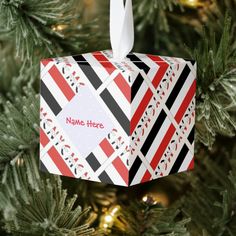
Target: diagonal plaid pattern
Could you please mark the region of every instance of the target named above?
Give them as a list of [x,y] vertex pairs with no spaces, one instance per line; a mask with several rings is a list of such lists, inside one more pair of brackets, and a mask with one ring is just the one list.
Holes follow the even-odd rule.
[[[41,169],[49,171],[50,173],[118,185],[126,186],[138,184],[171,174],[188,170],[193,168],[195,109],[196,74],[196,63],[179,58],[164,57],[134,53],[130,53],[125,61],[119,63],[112,61],[112,52],[108,50],[55,59],[46,59],[41,62],[41,96],[40,153]],[[106,133],[95,148],[88,155],[84,156],[65,131],[64,127],[58,120],[58,116],[64,111],[66,107],[85,87],[89,89],[92,95],[97,101],[103,112],[110,119],[113,129]]]

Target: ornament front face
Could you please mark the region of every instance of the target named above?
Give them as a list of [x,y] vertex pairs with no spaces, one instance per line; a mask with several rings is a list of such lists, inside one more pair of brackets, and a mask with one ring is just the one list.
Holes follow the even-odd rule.
[[196,63],[178,58],[163,57],[134,53],[129,54],[123,62],[114,62],[111,50],[62,58],[41,60],[41,84],[40,155],[41,169],[55,174],[124,186],[134,185],[145,182],[174,173],[185,171],[193,168],[195,109],[196,74]]

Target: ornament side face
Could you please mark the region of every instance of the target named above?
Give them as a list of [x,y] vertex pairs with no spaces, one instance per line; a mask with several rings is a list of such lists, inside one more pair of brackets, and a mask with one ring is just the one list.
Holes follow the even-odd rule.
[[97,52],[80,55],[54,59],[43,60],[41,63],[41,114],[40,125],[41,129],[40,142],[40,153],[41,169],[51,173],[94,181],[126,186],[128,186],[129,171],[127,167],[130,124],[130,102],[131,92],[129,82],[129,68],[125,65],[109,62],[109,52]]
[[173,58],[139,54],[135,54],[145,65],[140,65],[141,70],[139,78],[137,77],[134,83],[135,87],[131,93],[134,94],[132,107],[131,130],[131,145],[132,149],[131,158],[134,162],[135,168],[131,168],[130,173],[129,184],[133,185],[145,182],[172,174],[193,169],[194,159],[194,137],[195,115],[196,72],[196,63],[192,61],[187,61],[180,58]]
[[192,168],[195,107],[195,64],[178,58],[159,57],[150,55],[131,53],[123,62],[114,62],[112,58],[112,51],[105,51],[54,59],[41,60],[41,88],[40,133],[40,163],[42,170],[55,174],[94,181],[124,186],[134,185],[174,173],[184,171]]

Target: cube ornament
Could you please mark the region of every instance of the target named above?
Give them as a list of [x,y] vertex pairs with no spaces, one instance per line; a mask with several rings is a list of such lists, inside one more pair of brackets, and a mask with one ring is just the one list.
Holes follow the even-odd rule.
[[121,62],[113,60],[112,51],[108,50],[79,55],[50,59],[41,60],[40,124],[40,169],[54,174],[123,186],[129,186],[153,180],[168,175],[193,169],[194,146],[195,106],[196,80],[196,62],[179,58],[150,55],[149,54],[131,53]]

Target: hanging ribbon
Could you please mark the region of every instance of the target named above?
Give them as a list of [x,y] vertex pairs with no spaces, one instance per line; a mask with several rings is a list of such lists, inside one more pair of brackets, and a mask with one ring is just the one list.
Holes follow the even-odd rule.
[[133,19],[132,0],[126,0],[125,4],[123,0],[110,0],[110,39],[113,52],[113,56],[114,60],[120,61],[124,60],[128,53],[132,50],[134,42],[134,26]]

